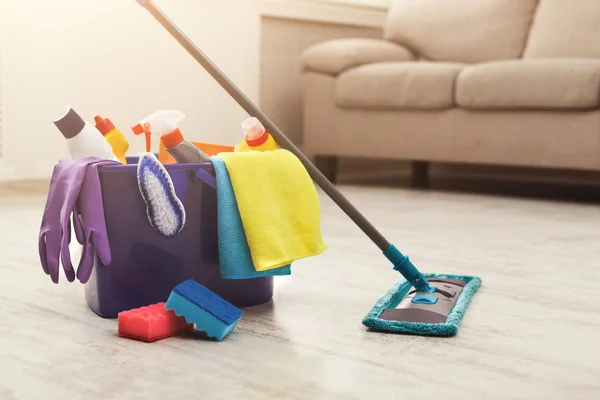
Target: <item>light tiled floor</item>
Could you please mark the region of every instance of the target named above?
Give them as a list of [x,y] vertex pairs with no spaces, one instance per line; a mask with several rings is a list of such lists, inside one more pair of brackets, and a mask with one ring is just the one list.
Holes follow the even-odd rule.
[[101,319],[87,308],[80,283],[54,285],[41,269],[37,249],[37,236],[46,195],[33,192],[3,191],[0,195],[0,317],[0,399],[227,399],[600,399],[600,212],[597,206],[452,193],[420,192],[388,188],[362,188],[345,186],[343,192],[423,271],[468,274],[482,276],[483,286],[473,300],[457,337],[446,339],[403,336],[368,332],[360,322],[378,298],[399,278],[383,256],[331,201],[323,197],[323,229],[329,250],[321,256],[296,263],[293,277],[277,280],[274,302],[249,309],[234,333],[220,344],[191,338],[172,338],[150,345],[116,337],[116,321]]

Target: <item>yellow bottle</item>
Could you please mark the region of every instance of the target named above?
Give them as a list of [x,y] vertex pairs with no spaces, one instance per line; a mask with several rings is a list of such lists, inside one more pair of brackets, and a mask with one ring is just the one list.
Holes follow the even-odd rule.
[[95,117],[96,128],[101,132],[105,139],[111,146],[115,155],[119,160],[123,164],[127,164],[126,157],[126,153],[129,148],[129,144],[122,133],[116,129],[113,123],[107,118],[105,119],[99,116]]
[[242,129],[244,133],[244,140],[240,141],[235,147],[234,152],[261,151],[277,150],[277,144],[271,135],[266,131],[264,127],[257,118],[252,117],[242,121]]

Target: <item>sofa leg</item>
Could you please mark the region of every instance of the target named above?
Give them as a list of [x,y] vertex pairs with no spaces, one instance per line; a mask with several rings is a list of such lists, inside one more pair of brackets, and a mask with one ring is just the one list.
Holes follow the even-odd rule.
[[416,189],[425,189],[429,188],[429,162],[425,161],[411,161],[411,186]]
[[327,179],[333,183],[335,183],[337,175],[338,169],[338,158],[334,156],[315,156],[315,165]]

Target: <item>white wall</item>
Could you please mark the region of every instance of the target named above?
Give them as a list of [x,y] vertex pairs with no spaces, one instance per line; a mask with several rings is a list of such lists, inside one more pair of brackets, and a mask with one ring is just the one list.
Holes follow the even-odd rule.
[[[90,122],[97,113],[109,117],[128,138],[134,152],[144,151],[144,139],[133,135],[129,127],[139,119],[161,108],[179,109],[188,115],[180,127],[187,139],[218,143],[235,144],[241,137],[240,122],[246,115],[237,105],[162,27],[153,17],[133,0],[0,0],[0,73],[4,146],[4,165],[15,169],[7,178],[17,179],[49,177],[56,160],[68,155],[62,136],[50,121],[54,111],[64,105],[70,105]],[[157,2],[173,19],[253,101],[258,101],[259,57],[259,8],[256,0],[163,0]]]

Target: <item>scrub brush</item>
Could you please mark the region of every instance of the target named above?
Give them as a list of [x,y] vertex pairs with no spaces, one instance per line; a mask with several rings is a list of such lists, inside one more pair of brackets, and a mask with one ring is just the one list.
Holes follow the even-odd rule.
[[147,216],[151,226],[163,236],[167,238],[175,237],[184,228],[186,217],[185,209],[179,198],[177,197],[173,183],[165,167],[161,164],[153,153],[143,153],[139,159],[137,170],[137,179],[140,192],[146,204]]

